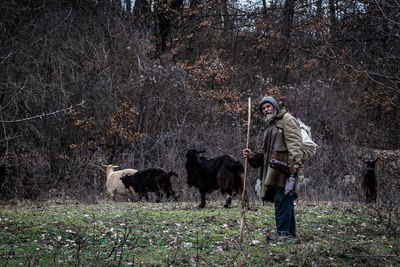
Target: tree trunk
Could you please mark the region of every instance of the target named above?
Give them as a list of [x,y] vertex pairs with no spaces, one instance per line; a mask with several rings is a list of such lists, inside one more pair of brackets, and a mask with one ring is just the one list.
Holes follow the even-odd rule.
[[276,70],[273,79],[273,83],[277,85],[281,85],[287,83],[288,76],[289,74],[289,70],[287,66],[289,62],[290,52],[290,39],[292,28],[293,18],[294,14],[295,0],[286,0],[285,3],[282,16],[282,21],[281,36],[278,59],[277,64]]
[[150,21],[151,15],[151,1],[149,0],[135,0],[135,4],[133,10],[133,21],[136,26],[139,30],[139,31],[143,33],[148,31],[147,30],[151,28],[151,19]]
[[336,40],[336,33],[337,31],[336,26],[337,28],[336,13],[335,0],[329,0],[329,12],[330,26],[330,30],[331,40]]
[[266,0],[262,0],[263,8],[263,13],[265,20],[267,17],[267,7]]
[[317,12],[317,16],[318,20],[321,20],[323,16],[322,0],[317,0],[316,2]]
[[132,10],[131,1],[133,0],[125,0],[126,12],[126,13],[131,14]]
[[194,62],[195,55],[194,54],[194,48],[195,50],[194,43],[196,31],[197,16],[195,12],[191,12],[193,10],[197,9],[198,4],[198,0],[191,0],[189,5],[190,11],[190,14],[187,21],[188,21],[187,26],[186,48],[186,57],[188,60],[189,64],[193,64]]
[[174,0],[168,1],[162,0],[158,0],[155,4],[154,10],[156,18],[156,22],[157,26],[156,33],[158,41],[158,52],[163,53],[167,46],[167,42],[172,32],[172,25],[173,21],[177,18],[179,11],[183,4],[183,0]]

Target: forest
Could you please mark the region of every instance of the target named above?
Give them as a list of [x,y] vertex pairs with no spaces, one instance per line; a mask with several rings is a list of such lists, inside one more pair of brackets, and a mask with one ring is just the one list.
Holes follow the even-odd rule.
[[[252,100],[251,112],[250,147],[254,150],[262,149],[263,123],[257,102],[264,96],[271,95],[286,109],[311,127],[312,136],[318,147],[316,156],[304,163],[304,178],[299,185],[300,198],[315,201],[363,201],[359,179],[366,160],[377,158],[378,200],[382,205],[388,203],[398,207],[400,150],[400,4],[394,0],[257,0],[252,1],[222,0],[205,1],[199,0],[2,0],[0,4],[0,199],[5,202],[22,200],[74,199],[90,203],[108,199],[105,190],[106,172],[102,164],[113,164],[123,168],[143,169],[156,166],[179,174],[172,184],[182,200],[197,200],[199,194],[186,186],[185,151],[193,148],[206,150],[207,158],[229,153],[243,162],[242,150],[246,145],[248,98]],[[254,187],[259,171],[249,168],[247,180],[249,198],[255,199]]]

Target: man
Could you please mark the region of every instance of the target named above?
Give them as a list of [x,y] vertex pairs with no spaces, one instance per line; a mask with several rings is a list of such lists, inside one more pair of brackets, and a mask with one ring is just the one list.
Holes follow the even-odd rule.
[[[261,194],[263,201],[267,201],[274,202],[277,233],[277,237],[296,237],[296,226],[294,210],[294,200],[297,196],[295,190],[285,193],[286,182],[290,175],[295,178],[298,176],[298,170],[302,163],[302,139],[300,127],[296,119],[286,111],[281,109],[273,97],[267,96],[262,99],[259,104],[259,109],[263,114],[266,125],[266,129],[264,133],[263,152],[254,152],[249,149],[243,149],[243,155],[254,169],[261,167],[260,177],[262,181],[262,187]],[[283,167],[284,170],[275,167],[276,165],[268,163],[272,160],[278,161],[287,165],[289,167]]]

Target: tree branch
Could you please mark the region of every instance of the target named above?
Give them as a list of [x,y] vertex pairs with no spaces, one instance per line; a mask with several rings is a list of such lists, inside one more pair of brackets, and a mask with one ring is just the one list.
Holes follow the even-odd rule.
[[41,118],[45,117],[58,114],[59,113],[68,111],[72,109],[77,106],[82,106],[83,108],[83,104],[86,102],[83,100],[79,104],[70,106],[70,107],[61,110],[53,111],[55,112],[44,113],[30,117],[21,119],[13,120],[1,120],[0,123],[16,123],[23,122],[36,119],[38,118],[43,119]]

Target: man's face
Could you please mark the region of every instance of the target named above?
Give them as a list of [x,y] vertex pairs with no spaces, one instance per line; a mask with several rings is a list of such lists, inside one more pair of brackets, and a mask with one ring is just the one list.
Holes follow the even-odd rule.
[[264,115],[271,114],[274,112],[274,108],[272,104],[268,102],[265,102],[262,106],[261,108]]

